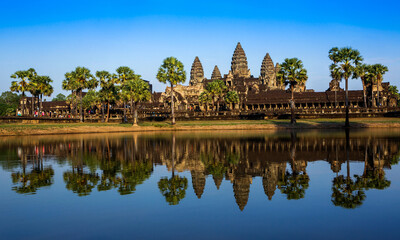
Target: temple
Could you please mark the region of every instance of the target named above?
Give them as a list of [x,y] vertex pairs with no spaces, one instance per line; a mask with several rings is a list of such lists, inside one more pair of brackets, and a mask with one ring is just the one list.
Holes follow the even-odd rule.
[[[261,64],[260,77],[254,77],[249,70],[246,54],[242,46],[239,42],[234,51],[231,62],[231,69],[222,76],[218,66],[215,66],[210,77],[206,79],[200,59],[196,55],[191,68],[189,86],[178,84],[174,91],[176,104],[177,116],[183,118],[191,117],[198,118],[205,117],[226,116],[233,117],[257,115],[272,118],[286,115],[290,113],[289,101],[291,97],[291,92],[284,84],[277,79],[277,74],[280,69],[280,65],[274,62],[267,52]],[[316,92],[311,89],[307,89],[305,84],[296,85],[294,92],[296,114],[302,115],[306,117],[313,116],[328,116],[344,114],[345,106],[345,93],[338,81],[332,80],[325,92]],[[379,84],[366,86],[366,93],[367,107],[364,103],[363,90],[349,90],[349,98],[350,114],[354,116],[381,115],[397,109],[397,97],[389,92],[389,83],[377,83]],[[224,102],[224,99],[220,99],[219,108],[211,103],[200,103],[198,98],[212,80],[222,80],[225,84],[228,91],[236,91],[239,96],[239,103],[230,105]],[[166,87],[165,92],[153,94],[152,102],[147,105],[147,109],[151,110],[153,114],[170,108],[170,88]],[[380,91],[379,100],[376,90]],[[206,111],[212,109],[215,111]]]
[[[201,60],[196,56],[191,66],[189,84],[185,85],[179,84],[174,87],[175,114],[178,119],[232,119],[255,118],[286,118],[290,113],[291,90],[276,78],[281,66],[277,63],[274,63],[269,53],[266,53],[261,63],[260,76],[254,78],[249,68],[246,54],[240,42],[236,44],[231,61],[231,67],[228,73],[222,75],[219,68],[215,66],[210,77],[206,78]],[[306,88],[306,83],[296,85],[294,89],[295,114],[300,118],[319,117],[343,117],[345,112],[345,92],[340,86],[340,81],[332,80],[327,87],[327,91],[319,92]],[[349,90],[349,111],[351,117],[385,116],[399,110],[397,96],[390,91],[390,83],[380,83],[365,85],[366,95],[364,100],[363,90]],[[148,120],[169,118],[171,110],[171,88],[167,87],[164,92],[153,92],[150,101],[140,105],[139,118]],[[208,84],[215,80],[222,80],[226,86],[228,91],[235,91],[238,95],[240,101],[232,103],[226,103],[223,96],[216,101],[205,103],[199,101],[200,94],[206,90]],[[80,114],[78,109],[72,114],[73,106],[62,102],[43,102],[43,110],[46,116],[58,116],[65,117]],[[118,102],[112,106],[110,121],[121,121],[123,110],[122,103]],[[17,112],[22,112],[24,116],[31,112],[31,99],[26,97],[21,99],[21,104]],[[92,121],[100,120],[100,109],[95,109],[96,117],[91,116]],[[132,118],[132,113],[128,113],[128,118]],[[147,80],[151,90],[152,85]],[[26,107],[22,111],[22,106]]]

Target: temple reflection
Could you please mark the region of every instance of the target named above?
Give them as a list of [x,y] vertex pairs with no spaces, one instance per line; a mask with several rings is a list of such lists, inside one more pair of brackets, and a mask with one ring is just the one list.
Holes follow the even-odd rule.
[[[57,164],[68,167],[63,173],[65,188],[79,196],[86,196],[95,191],[99,192],[113,190],[122,195],[133,194],[137,187],[151,177],[155,166],[163,165],[171,172],[171,176],[159,178],[158,185],[160,193],[170,205],[177,205],[185,198],[189,180],[182,173],[190,172],[193,191],[200,200],[205,193],[206,185],[212,182],[218,190],[225,179],[231,183],[234,197],[240,210],[245,208],[250,196],[250,188],[255,177],[260,177],[266,198],[271,201],[278,193],[288,200],[305,198],[311,180],[306,168],[312,161],[327,161],[332,171],[332,189],[331,200],[334,205],[346,208],[354,208],[361,205],[366,200],[366,191],[373,189],[384,189],[390,186],[390,182],[385,175],[385,170],[398,163],[400,138],[383,138],[367,136],[357,136],[346,138],[343,133],[323,136],[292,132],[281,134],[232,136],[224,137],[212,135],[193,136],[171,133],[158,135],[150,134],[117,135],[89,137],[79,136],[49,139],[45,138],[28,138],[5,141],[0,145],[0,154],[9,156],[0,160],[2,168],[11,172],[14,192],[25,194],[33,194],[42,188],[50,186],[54,183],[54,171],[52,165]],[[350,162],[359,162],[365,166],[362,174],[352,174]]]

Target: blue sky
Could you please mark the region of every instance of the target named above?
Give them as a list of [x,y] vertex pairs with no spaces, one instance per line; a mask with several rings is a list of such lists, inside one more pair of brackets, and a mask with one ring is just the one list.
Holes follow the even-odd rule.
[[[77,66],[85,66],[93,71],[102,70],[114,71],[118,66],[128,66],[132,68],[146,80],[150,80],[157,91],[163,91],[166,87],[155,79],[156,73],[164,58],[174,56],[182,61],[189,76],[190,68],[195,56],[199,56],[204,68],[206,77],[210,77],[214,65],[218,65],[222,73],[226,74],[230,68],[231,58],[236,44],[240,41],[247,55],[250,70],[254,76],[258,76],[263,56],[269,52],[274,62],[282,62],[284,58],[297,57],[303,61],[309,75],[307,89],[326,90],[330,81],[328,51],[333,46],[350,46],[359,50],[367,63],[381,63],[388,66],[389,70],[384,80],[400,86],[400,4],[395,1],[348,1],[256,1],[162,1],[66,1],[0,1],[0,86],[0,92],[8,90],[11,82],[10,75],[15,71],[34,67],[40,75],[49,75],[54,81],[55,93],[62,93],[61,85],[65,72],[69,72]],[[360,89],[361,85],[358,80],[351,80],[350,89]]]

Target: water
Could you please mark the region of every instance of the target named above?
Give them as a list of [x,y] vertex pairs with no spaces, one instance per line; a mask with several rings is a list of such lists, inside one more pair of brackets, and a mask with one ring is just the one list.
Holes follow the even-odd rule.
[[247,131],[109,134],[48,136],[0,138],[0,239],[107,239],[111,238],[160,239],[252,239],[259,238],[286,239],[290,238],[305,239],[313,238],[324,239],[350,238],[357,239],[395,239],[399,234],[398,223],[400,219],[400,175],[399,158],[400,131],[396,130],[351,131],[349,138],[341,131],[272,132],[264,131]]

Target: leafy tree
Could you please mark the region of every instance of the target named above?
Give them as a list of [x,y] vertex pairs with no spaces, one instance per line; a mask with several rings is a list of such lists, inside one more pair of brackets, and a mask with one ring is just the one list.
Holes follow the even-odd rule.
[[63,94],[62,93],[58,94],[54,99],[53,97],[52,101],[66,101],[66,96]]
[[[370,71],[371,66],[366,64],[359,64],[359,65],[355,67],[355,70],[353,75],[353,79],[360,78],[362,83],[363,89],[364,107],[367,108],[366,92],[366,88],[369,83],[370,85],[369,69]],[[340,71],[338,68],[334,68],[336,69]]]
[[[388,70],[387,66],[385,66],[381,64],[373,64],[375,65],[371,65],[369,69],[369,73],[371,77],[372,83],[377,86],[377,96],[378,108],[380,105],[380,101],[379,92],[380,94],[379,85],[380,87],[383,80],[383,76]],[[375,104],[375,99],[373,102],[374,106]]]
[[131,106],[134,110],[134,121],[133,125],[137,125],[138,119],[137,109],[139,104],[142,102],[149,101],[151,97],[151,94],[149,90],[149,84],[143,80],[141,79],[140,75],[133,75],[132,78],[127,79],[122,86],[122,94],[125,98],[126,99],[131,102]]
[[[126,66],[122,66],[116,69],[117,75],[117,84],[120,84],[121,88],[122,91],[123,89],[123,87],[122,86],[129,80],[133,79],[135,76],[134,71],[130,68]],[[126,112],[126,102],[129,100],[126,95],[122,92],[122,94],[121,99],[122,97],[124,111],[123,122],[127,123]],[[131,104],[131,110],[132,108],[132,102]]]
[[54,175],[54,171],[51,167],[43,168],[43,165],[39,165],[33,169],[30,173],[20,172],[12,173],[12,181],[15,186],[11,189],[20,194],[35,194],[37,190],[43,187],[50,186],[54,183],[53,177]]
[[239,103],[239,96],[237,92],[235,91],[230,91],[226,93],[225,98],[225,102],[231,105],[231,109],[233,110],[233,104]]
[[167,177],[161,178],[159,182],[158,181],[158,186],[162,195],[164,196],[169,205],[176,205],[185,197],[186,191],[188,185],[188,181],[186,177],[174,176],[169,179]]
[[217,103],[217,111],[219,111],[219,108],[220,100],[224,94],[227,89],[226,85],[225,84],[222,80],[213,80],[212,82],[208,84],[206,88],[213,102],[213,108],[215,105],[215,100]]
[[21,96],[15,93],[13,93],[10,91],[5,91],[7,92],[3,92],[0,96],[0,116],[10,115],[14,114],[15,115],[16,110],[18,107],[20,102]]
[[212,97],[211,97],[209,92],[206,90],[204,91],[200,94],[198,99],[199,101],[199,103],[201,103],[205,104],[206,108],[206,111],[208,111],[208,104],[212,102]]
[[160,82],[165,83],[167,82],[170,83],[171,89],[171,105],[172,125],[176,124],[175,123],[174,104],[174,86],[179,83],[184,83],[186,79],[186,72],[185,72],[183,64],[177,59],[173,57],[169,57],[165,59],[164,59],[163,63],[160,67],[157,74],[157,78]]
[[303,66],[303,65],[302,61],[296,58],[286,58],[282,64],[280,66],[280,70],[277,75],[278,79],[284,84],[290,86],[291,94],[291,124],[295,124],[294,106],[295,108],[294,97],[294,90],[296,85],[301,84],[305,84],[308,78],[306,69]]
[[54,81],[49,77],[47,76],[37,76],[35,80],[36,86],[36,94],[39,95],[40,98],[39,113],[42,109],[43,99],[43,95],[44,96],[50,97],[54,90],[50,83]]
[[74,169],[72,171],[68,171],[63,174],[64,181],[66,184],[66,188],[78,194],[78,196],[85,196],[89,195],[92,191],[92,189],[96,187],[100,178],[99,178],[98,174],[94,173],[86,173],[79,169],[78,168],[76,172]]
[[[36,74],[36,73],[35,69],[31,68],[30,69],[22,71],[18,71],[11,75],[11,78],[15,79],[19,79],[19,81],[12,81],[12,83],[10,89],[13,92],[21,93],[21,94],[24,99],[25,95],[26,97],[25,92],[30,91],[31,87],[31,81],[35,78]],[[23,100],[22,107],[22,115],[25,115],[25,103]]]
[[110,121],[109,120],[110,112],[110,104],[114,103],[119,100],[119,87],[116,85],[118,81],[117,75],[113,75],[106,71],[96,71],[96,76],[99,80],[101,88],[99,92],[99,96],[102,102],[106,102],[107,110],[106,122]]
[[310,178],[309,177],[306,173],[302,173],[300,174],[296,172],[291,173],[287,172],[286,173],[284,177],[279,183],[279,187],[281,191],[281,193],[286,194],[288,200],[297,200],[305,197],[305,190],[308,189],[309,185]]
[[364,191],[349,177],[346,178],[342,175],[341,175],[334,178],[333,183],[332,192],[333,190],[331,201],[335,206],[339,206],[350,209],[353,209],[359,206],[361,206],[366,197]]
[[101,100],[99,94],[94,90],[89,90],[87,94],[84,96],[82,100],[83,104],[83,109],[86,111],[100,105],[101,104]]
[[82,97],[83,90],[88,89],[93,89],[97,87],[98,86],[98,82],[95,78],[91,73],[90,70],[84,67],[76,67],[75,71],[67,72],[65,75],[65,79],[63,82],[63,89],[66,90],[71,90],[73,91],[77,94],[79,94],[80,110],[81,118],[81,122],[85,121],[84,120],[83,102],[82,104],[83,95]]
[[341,48],[333,47],[329,52],[329,57],[333,62],[330,68],[331,70],[336,69],[341,72],[342,79],[345,78],[346,104],[346,120],[345,127],[350,127],[349,120],[349,114],[348,91],[348,79],[353,76],[356,70],[356,67],[360,65],[363,59],[358,50],[353,49],[349,47],[345,47]]

